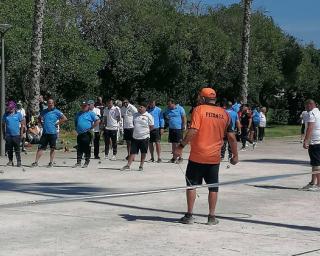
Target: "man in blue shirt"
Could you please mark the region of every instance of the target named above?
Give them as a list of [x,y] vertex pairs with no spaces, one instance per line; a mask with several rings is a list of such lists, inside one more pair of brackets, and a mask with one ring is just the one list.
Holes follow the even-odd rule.
[[91,130],[99,125],[100,121],[99,117],[92,111],[89,111],[89,106],[88,102],[84,101],[81,105],[81,111],[80,111],[76,114],[75,121],[75,125],[77,134],[77,162],[74,167],[74,168],[82,166],[81,165],[81,161],[84,153],[85,157],[85,162],[82,168],[86,168],[88,165],[90,161],[91,155],[91,148],[90,143],[91,145],[92,137]]
[[150,161],[152,162],[156,161],[154,159],[154,145],[155,143],[158,160],[157,158],[157,163],[161,163],[162,162],[161,157],[161,144],[160,146],[161,139],[161,135],[163,135],[164,129],[164,123],[165,125],[163,113],[161,109],[162,108],[157,107],[155,102],[154,100],[150,100],[148,106],[148,110],[147,108],[148,113],[152,115],[154,119],[154,129],[150,131],[150,136],[149,145],[151,157]]
[[55,152],[57,136],[57,127],[61,125],[67,121],[67,119],[63,113],[55,107],[54,99],[49,99],[47,103],[48,104],[48,108],[42,111],[38,119],[38,123],[42,125],[43,131],[36,156],[35,162],[30,166],[34,167],[38,167],[38,162],[43,154],[43,152],[47,147],[49,143],[50,149],[50,161],[47,167],[53,167],[53,163]]
[[14,166],[13,161],[13,150],[15,151],[17,162],[17,167],[21,166],[20,144],[25,125],[25,120],[20,112],[17,112],[16,106],[15,102],[11,101],[7,103],[7,108],[5,113],[2,118],[2,123],[3,137],[6,142],[6,149],[8,154],[9,162],[6,164],[9,166]]
[[[186,128],[187,120],[185,111],[182,107],[177,104],[176,103],[174,99],[169,99],[167,103],[167,110],[166,110],[164,115],[169,125],[169,141],[172,145],[172,155],[176,149],[183,138],[183,132]],[[175,163],[179,163],[183,161],[183,160],[180,156],[177,160],[174,155],[173,155],[172,159],[168,162]]]
[[[227,110],[226,110],[229,115],[231,120],[232,130],[235,134],[237,128],[239,134],[241,130],[241,126],[239,118],[237,112],[233,110],[233,107],[232,102],[228,101],[226,106]],[[232,157],[232,153],[230,144],[229,144],[227,139],[225,137],[224,142],[224,143],[221,150],[221,159],[224,159],[227,146],[228,143],[228,159],[231,159]]]

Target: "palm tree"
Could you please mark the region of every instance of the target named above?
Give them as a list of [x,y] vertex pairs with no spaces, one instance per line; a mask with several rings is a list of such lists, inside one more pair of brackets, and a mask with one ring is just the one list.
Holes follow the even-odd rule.
[[243,103],[247,103],[248,91],[248,77],[249,55],[250,33],[251,6],[252,0],[243,0],[244,10],[243,26],[242,43],[242,52],[241,73],[241,94],[240,92],[241,99]]
[[41,54],[43,39],[43,26],[44,20],[45,0],[35,0],[34,11],[33,34],[32,38],[31,51],[31,70],[30,74],[31,78],[31,84],[26,88],[27,94],[28,109],[38,112],[39,110],[40,83],[41,58]]

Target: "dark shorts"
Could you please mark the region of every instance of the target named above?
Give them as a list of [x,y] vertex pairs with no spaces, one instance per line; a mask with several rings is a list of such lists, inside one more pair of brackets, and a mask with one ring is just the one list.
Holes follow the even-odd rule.
[[315,144],[317,145],[310,145],[308,151],[310,158],[310,162],[311,166],[316,167],[320,166],[320,144]]
[[147,154],[148,150],[149,142],[149,137],[148,139],[144,139],[140,140],[134,139],[131,141],[131,145],[130,154],[135,154],[135,155],[139,153],[140,150],[141,154]]
[[133,133],[134,129],[132,128],[128,129],[124,129],[124,133],[123,138],[125,141],[132,141],[133,139]]
[[304,122],[301,126],[301,133],[302,135],[305,134],[305,126]]
[[183,137],[183,130],[181,129],[169,129],[169,143],[180,143],[182,141]]
[[[194,162],[189,160],[186,172],[186,182],[187,186],[194,185],[202,185],[203,179],[205,180],[206,184],[211,184],[220,182],[219,181],[219,168],[220,164],[202,164]],[[212,192],[218,192],[218,187],[210,187],[212,188],[207,188]]]
[[50,149],[56,149],[57,134],[43,134],[40,139],[39,145],[38,148],[42,150],[46,150],[49,143]]
[[150,132],[150,142],[153,143],[160,142],[161,140],[160,129],[158,128],[159,129],[154,129],[151,131]]

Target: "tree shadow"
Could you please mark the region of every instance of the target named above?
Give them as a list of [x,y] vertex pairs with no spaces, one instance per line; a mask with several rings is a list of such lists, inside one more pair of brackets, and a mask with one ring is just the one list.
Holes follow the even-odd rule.
[[241,161],[241,162],[245,162],[262,163],[272,163],[276,164],[299,165],[305,165],[309,166],[309,161],[300,160],[290,159],[271,159],[263,158],[261,159],[246,159]]

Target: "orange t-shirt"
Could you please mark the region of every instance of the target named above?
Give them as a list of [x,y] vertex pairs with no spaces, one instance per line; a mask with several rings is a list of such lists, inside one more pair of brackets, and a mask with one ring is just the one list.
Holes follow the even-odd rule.
[[197,163],[208,164],[216,164],[220,163],[221,159],[221,149],[223,141],[225,134],[228,129],[230,125],[230,119],[228,114],[225,110],[220,107],[209,105],[200,105],[195,108],[192,113],[191,122],[190,128],[198,130],[198,132],[193,138],[191,142],[191,150],[189,160]]

